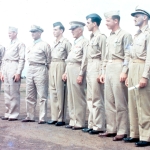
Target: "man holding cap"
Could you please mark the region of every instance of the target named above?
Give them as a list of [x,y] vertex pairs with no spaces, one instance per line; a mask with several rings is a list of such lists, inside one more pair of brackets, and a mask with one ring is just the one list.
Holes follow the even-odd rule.
[[[97,14],[91,14],[86,17],[87,21],[87,27],[89,31],[92,31],[91,38],[90,36],[90,41],[88,45],[87,56],[87,62],[88,60],[87,67],[87,78],[86,76],[87,84],[87,103],[90,111],[88,121],[88,128],[86,128],[82,129],[83,132],[87,132],[91,134],[97,134],[105,131],[105,123],[104,100],[104,93],[103,95],[104,89],[104,85],[99,83],[99,76],[101,75],[102,65],[102,61],[104,58],[106,43],[106,36],[100,33],[99,28],[100,23],[101,21],[101,17]],[[97,80],[98,77],[98,82]]]
[[150,63],[150,29],[148,25],[148,20],[150,19],[150,15],[149,11],[140,6],[136,6],[135,12],[130,15],[134,17],[135,25],[139,27],[139,31],[135,34],[133,44],[130,50],[131,52],[131,62],[129,66],[129,72],[127,85],[129,83],[128,87],[131,87],[136,85],[139,84],[139,88],[129,91],[128,95],[129,97],[129,110],[130,130],[130,137],[124,139],[125,142],[136,142],[135,145],[139,147],[143,146],[147,146],[150,145],[150,97],[149,99],[150,93]]
[[[128,132],[128,112],[127,93],[127,89],[125,85],[125,81],[127,77],[128,66],[129,60],[129,48],[132,42],[132,36],[128,33],[120,28],[119,24],[120,20],[120,16],[119,11],[111,11],[104,14],[104,15],[106,19],[106,24],[107,26],[111,31],[109,38],[107,39],[106,46],[106,52],[105,59],[103,63],[103,73],[101,77],[100,76],[100,80],[103,84],[105,82],[105,101],[106,123],[106,133],[101,134],[98,136],[114,136],[113,141],[123,140],[122,139],[127,136]],[[106,73],[105,70],[105,66],[106,68]]]
[[41,40],[41,35],[43,31],[44,30],[40,27],[35,25],[33,25],[30,31],[34,40],[33,45],[30,47],[29,48],[27,54],[27,58],[29,65],[28,72],[27,70],[26,87],[26,99],[27,117],[21,122],[34,122],[35,120],[35,109],[37,101],[37,94],[38,94],[40,102],[39,107],[39,124],[43,124],[46,123],[46,113],[47,109],[48,89],[48,71],[50,60],[50,49],[51,51],[49,44]]
[[85,125],[86,109],[86,105],[85,91],[84,91],[86,86],[85,77],[86,66],[87,64],[86,59],[86,55],[88,40],[83,37],[83,32],[85,24],[82,22],[77,21],[74,21],[70,22],[71,26],[70,30],[72,30],[72,34],[75,39],[74,44],[72,47],[71,51],[68,56],[66,60],[67,64],[66,70],[62,77],[63,81],[66,81],[67,79],[68,95],[68,103],[70,120],[69,125],[66,126],[66,128],[70,128],[74,130],[82,129]]
[[3,59],[2,72],[1,80],[4,81],[4,95],[6,110],[4,117],[2,117],[2,120],[6,120],[13,121],[18,120],[19,115],[20,111],[20,93],[21,75],[22,71],[24,67],[25,59],[25,45],[17,39],[18,29],[15,27],[9,27],[9,38],[11,39],[11,43],[10,44],[6,49],[5,54]]
[[66,103],[65,101],[66,97],[65,92],[66,89],[63,88],[65,88],[64,83],[62,80],[62,76],[65,71],[66,64],[65,61],[71,49],[71,44],[67,39],[63,37],[63,33],[65,29],[61,22],[55,22],[53,25],[53,33],[56,38],[56,40],[52,49],[51,50],[51,59],[50,72],[49,79],[50,84],[49,85],[50,93],[50,97],[51,115],[51,121],[48,121],[48,124],[55,124],[56,126],[60,126],[65,125],[65,108]]

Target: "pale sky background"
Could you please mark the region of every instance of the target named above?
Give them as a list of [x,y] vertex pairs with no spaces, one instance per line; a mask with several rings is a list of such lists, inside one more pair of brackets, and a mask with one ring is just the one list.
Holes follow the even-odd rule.
[[[70,30],[68,30],[70,26],[69,23],[71,21],[81,21],[87,23],[85,18],[88,14],[92,13],[96,13],[101,16],[102,20],[100,27],[100,31],[108,36],[110,32],[105,25],[104,12],[115,10],[120,10],[121,21],[120,24],[121,28],[127,31],[133,35],[135,34],[138,28],[134,26],[133,18],[130,14],[134,11],[136,6],[140,4],[144,5],[149,8],[148,10],[150,13],[150,0],[0,0],[0,39],[0,44],[6,47],[10,41],[8,37],[8,26],[14,26],[18,28],[18,38],[28,47],[32,42],[31,33],[29,32],[31,25],[35,24],[41,26],[44,30],[42,35],[42,39],[52,45],[53,41],[54,41],[52,24],[57,21],[60,21],[65,27],[64,37],[68,38],[72,43],[73,41],[72,35]],[[89,39],[90,33],[85,26],[84,36]],[[26,72],[25,70],[23,74]]]

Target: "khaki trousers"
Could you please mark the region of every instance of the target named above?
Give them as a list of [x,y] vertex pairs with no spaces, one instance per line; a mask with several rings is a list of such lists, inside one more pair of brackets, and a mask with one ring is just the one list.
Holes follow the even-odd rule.
[[93,59],[92,61],[88,61],[87,70],[87,79],[86,77],[87,85],[87,102],[89,110],[88,127],[88,128],[99,131],[104,131],[105,129],[105,120],[104,103],[104,85],[97,82],[97,78],[99,75],[99,68],[101,64],[101,61],[99,60],[95,60]]
[[18,65],[18,62],[16,61],[5,61],[4,76],[4,95],[6,111],[5,116],[7,118],[17,118],[19,117],[20,109],[20,87],[21,81],[15,82],[14,83],[13,78],[16,73]]
[[44,65],[29,65],[28,72],[27,70],[26,87],[26,100],[27,118],[25,119],[34,120],[35,120],[35,109],[37,101],[37,95],[38,93],[39,101],[39,120],[41,121],[45,121],[46,117],[47,106],[48,92],[48,70],[46,66]]
[[125,82],[120,82],[120,74],[122,70],[122,62],[114,62],[112,63],[108,63],[106,69],[105,89],[105,110],[106,114],[107,130],[108,133],[116,133],[119,134],[117,135],[128,134],[128,113],[127,94],[127,89],[124,83]]
[[77,82],[77,78],[79,74],[80,68],[80,64],[78,63],[68,63],[67,66],[67,78],[68,96],[68,102],[69,114],[70,120],[69,125],[72,126],[79,127],[83,127],[85,126],[86,110],[87,102],[86,104],[85,91],[86,84],[85,80],[85,76],[83,77],[83,81],[81,85],[80,86]]
[[[150,83],[148,79],[148,85],[144,88],[140,88],[129,91],[128,96],[129,94],[129,111],[130,129],[130,137],[135,138],[140,138],[141,141],[149,141],[150,143]],[[142,76],[144,69],[145,63],[131,63],[129,67],[129,78],[128,76],[129,87],[135,86],[135,85],[139,84],[139,82]]]
[[50,69],[49,80],[50,98],[51,114],[51,119],[54,121],[58,121],[60,122],[65,121],[65,117],[64,115],[65,111],[64,113],[66,107],[64,106],[66,105],[64,95],[65,94],[64,91],[64,82],[62,80],[62,76],[65,71],[65,62],[51,62]]

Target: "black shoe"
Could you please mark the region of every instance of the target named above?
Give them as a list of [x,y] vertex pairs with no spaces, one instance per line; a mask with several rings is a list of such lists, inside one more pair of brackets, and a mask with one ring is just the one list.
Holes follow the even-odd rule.
[[47,121],[47,124],[51,124],[49,125],[55,124],[58,122],[56,121]]
[[89,128],[85,128],[81,130],[84,132],[88,132],[94,130]]
[[22,122],[35,122],[35,120],[23,119]]
[[127,138],[123,138],[123,141],[126,142],[130,143],[134,142],[138,142],[140,140],[137,138],[133,138],[129,137]]
[[100,131],[92,130],[88,132],[90,133],[88,134],[95,134],[104,133],[104,131]]
[[10,118],[5,117],[1,117],[2,120],[8,120]]
[[65,125],[65,122],[58,122],[54,124],[57,126],[61,126]]
[[45,124],[47,122],[45,121],[39,121],[38,124]]
[[136,147],[141,147],[150,146],[150,142],[144,141],[140,141],[135,143]]
[[8,121],[17,121],[19,119],[15,118],[9,118]]

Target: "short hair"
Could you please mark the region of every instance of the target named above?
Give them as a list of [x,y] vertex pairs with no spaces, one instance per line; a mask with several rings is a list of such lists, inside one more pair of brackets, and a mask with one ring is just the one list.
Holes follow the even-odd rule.
[[117,19],[119,23],[120,21],[120,16],[118,15],[113,15],[112,18],[113,20]]
[[64,33],[65,29],[65,28],[61,22],[55,22],[54,24],[53,22],[53,27],[59,26],[59,29],[63,30]]
[[101,20],[99,18],[95,17],[91,17],[91,22],[93,22],[91,23],[96,22],[97,26],[99,26],[101,22]]
[[86,17],[87,21],[90,17],[91,19],[92,24],[94,22],[96,22],[97,26],[99,26],[101,22],[102,19],[98,14],[94,13],[92,14],[91,14],[87,16]]

